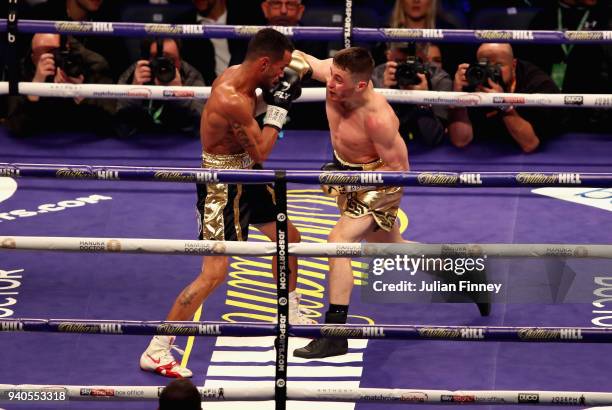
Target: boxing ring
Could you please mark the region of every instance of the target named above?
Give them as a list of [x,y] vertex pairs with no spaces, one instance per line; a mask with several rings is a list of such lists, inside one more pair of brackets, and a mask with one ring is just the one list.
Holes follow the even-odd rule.
[[[564,276],[569,270],[585,277],[577,292],[590,292],[593,300],[573,300],[561,304],[543,297],[545,303],[495,303],[490,317],[481,318],[471,303],[401,304],[370,304],[357,297],[368,278],[364,266],[354,265],[355,289],[348,326],[277,326],[274,315],[278,306],[282,324],[284,305],[269,272],[273,253],[300,254],[299,287],[311,316],[320,322],[325,308],[326,258],[349,254],[362,257],[387,256],[401,252],[398,246],[323,243],[337,216],[333,201],[317,189],[323,173],[314,170],[329,159],[331,150],[328,133],[286,131],[263,171],[198,170],[199,142],[162,137],[114,141],[85,136],[77,145],[70,135],[54,135],[52,140],[14,140],[2,132],[0,234],[1,261],[0,355],[9,370],[0,381],[0,393],[64,393],[59,401],[0,402],[0,408],[108,408],[107,400],[122,400],[121,408],[150,408],[166,380],[137,370],[137,357],[146,343],[139,335],[180,334],[190,366],[207,408],[234,408],[254,399],[248,408],[270,408],[270,399],[280,408],[312,408],[310,401],[321,401],[326,408],[379,408],[389,403],[487,405],[503,408],[524,404],[580,407],[612,404],[612,386],[594,383],[612,363],[609,354],[612,314],[604,304],[598,307],[595,278],[609,275],[611,251],[609,225],[610,195],[609,150],[601,149],[608,136],[569,136],[550,143],[543,152],[528,156],[511,156],[505,147],[474,147],[462,153],[449,146],[410,157],[414,172],[384,174],[379,184],[406,185],[400,221],[405,238],[424,243],[401,246],[402,255],[486,254],[508,259],[565,256],[568,262],[553,264]],[[302,232],[303,244],[270,244],[251,227],[252,242],[239,244],[183,240],[194,236],[192,183],[212,181],[274,184],[287,201],[285,210],[279,209],[280,223],[288,216]],[[200,254],[234,254],[227,283],[211,296],[192,323],[159,323],[172,299],[199,268]],[[177,87],[64,86],[10,82],[1,90],[41,95],[149,98],[206,98],[208,90]],[[388,97],[401,101],[474,106],[515,104],[565,106],[565,95],[507,97],[474,93],[437,93],[389,92]],[[332,337],[350,334],[349,355],[308,362],[291,356],[292,349],[321,334]],[[496,41],[522,37],[512,32],[486,30],[499,36],[486,38],[476,32],[410,31],[399,33],[406,37],[446,34],[456,41]],[[188,30],[156,25],[158,31],[146,31],[146,24],[108,23],[116,35],[187,35]],[[85,24],[19,21],[19,31],[84,32]],[[343,35],[336,29],[303,28],[287,34],[308,39]],[[588,40],[555,32],[533,33],[532,39],[552,42]],[[230,36],[228,27],[206,27],[200,36]],[[601,106],[605,95],[584,95],[583,106]],[[322,101],[322,89],[304,93],[304,100]],[[280,359],[272,344],[279,335],[285,343]],[[254,29],[230,30],[247,37]],[[507,262],[505,276],[512,276],[512,262]],[[361,179],[361,172],[343,174]],[[354,28],[355,36],[369,30]]]

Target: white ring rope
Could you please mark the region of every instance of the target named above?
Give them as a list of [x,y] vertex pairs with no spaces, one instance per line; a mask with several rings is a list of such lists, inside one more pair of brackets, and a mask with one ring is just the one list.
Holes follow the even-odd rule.
[[[437,403],[456,404],[529,404],[574,406],[595,405],[612,405],[612,393],[606,392],[554,391],[522,390],[461,390],[399,389],[373,388],[345,388],[321,387],[317,388],[295,387],[288,385],[287,395],[289,400],[310,401],[358,402],[378,402],[404,404],[412,403],[431,404]],[[10,393],[23,392],[65,392],[65,400],[101,400],[134,401],[157,400],[164,386],[96,386],[74,385],[20,385],[0,384],[0,401],[7,401]],[[203,401],[258,401],[275,399],[273,385],[269,387],[216,387],[212,388],[198,387]]]
[[[538,258],[544,257],[585,258],[612,258],[612,245],[570,244],[459,244],[387,243],[326,243],[322,244],[308,243],[291,243],[289,247],[289,253],[296,256],[364,257],[406,255],[415,257],[428,256],[457,257],[461,256],[516,257]],[[193,255],[244,255],[251,256],[274,255],[276,251],[275,243],[265,242],[213,241],[160,239],[126,238],[64,237],[20,236],[0,236],[0,249],[17,250],[34,250],[123,253],[184,254]]]
[[[550,107],[597,107],[601,108],[612,107],[612,94],[519,94],[501,93],[424,91],[414,90],[376,89],[376,91],[385,96],[389,102],[428,105],[481,106],[527,106]],[[165,86],[98,84],[63,84],[19,82],[19,92],[23,95],[33,95],[45,97],[73,97],[96,98],[173,100],[182,99],[207,99],[210,94],[211,87],[187,87]],[[321,102],[325,100],[325,88],[303,88],[301,97],[295,102]],[[0,82],[0,94],[8,94],[8,82]]]

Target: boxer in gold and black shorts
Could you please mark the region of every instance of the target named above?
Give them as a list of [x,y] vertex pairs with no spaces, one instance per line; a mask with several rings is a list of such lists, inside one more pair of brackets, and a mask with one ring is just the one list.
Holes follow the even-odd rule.
[[[212,183],[212,184],[197,184],[197,216],[199,228],[199,240],[206,240],[246,241],[248,237],[248,228],[249,224],[257,225],[276,221],[276,207],[273,188],[267,184],[232,184]],[[211,154],[204,152],[202,156],[202,167],[210,169],[251,169],[255,166],[254,162],[247,153],[229,155]]]
[[[402,187],[372,187],[363,186],[359,187],[345,186],[323,185],[322,188],[326,194],[337,197],[337,204],[341,213],[352,218],[359,218],[369,214],[371,215],[379,228],[388,232],[392,229],[395,223],[403,192]],[[384,166],[384,162],[380,159],[364,164],[351,163],[341,159],[334,150],[334,159],[333,163],[326,164],[322,169],[327,170],[368,171],[375,171]]]

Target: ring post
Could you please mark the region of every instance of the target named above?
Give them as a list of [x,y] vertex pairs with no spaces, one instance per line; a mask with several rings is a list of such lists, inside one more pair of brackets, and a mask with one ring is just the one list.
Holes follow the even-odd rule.
[[276,359],[275,364],[276,368],[275,379],[275,406],[276,410],[285,410],[287,398],[287,387],[288,335],[287,329],[289,322],[289,310],[288,273],[289,269],[288,264],[289,249],[288,244],[287,201],[287,191],[286,172],[282,170],[275,171],[275,182],[274,187],[276,206],[276,234],[277,278],[277,313],[278,317],[277,334],[275,343],[276,349]]
[[8,0],[7,36],[6,65],[9,83],[9,95],[14,96],[19,95],[18,84],[19,78],[17,48],[18,0]]

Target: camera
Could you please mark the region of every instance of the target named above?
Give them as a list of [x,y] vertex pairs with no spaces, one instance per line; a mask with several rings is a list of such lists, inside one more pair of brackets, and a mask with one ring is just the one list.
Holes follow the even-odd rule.
[[83,59],[81,55],[70,50],[62,49],[56,49],[53,53],[54,60],[56,67],[61,69],[65,72],[67,76],[72,77],[78,77],[83,74]]
[[157,79],[161,83],[169,83],[174,80],[176,75],[174,62],[168,58],[163,56],[161,57],[156,57],[150,60],[150,66],[153,77]]
[[424,63],[418,58],[414,56],[408,56],[406,61],[402,62],[397,65],[395,76],[399,87],[405,87],[420,84],[421,78],[417,75],[420,74],[429,75],[429,65]]
[[163,47],[163,40],[158,38],[156,41],[157,51],[156,57],[150,58],[149,63],[153,77],[157,79],[161,83],[169,83],[175,79],[176,75],[175,66],[173,61],[167,57],[164,56]]
[[501,85],[503,87],[504,85],[502,77],[501,68],[500,64],[491,64],[486,60],[481,60],[476,63],[470,64],[465,73],[465,76],[470,89],[474,89],[481,85],[489,88],[488,78],[494,82]]

